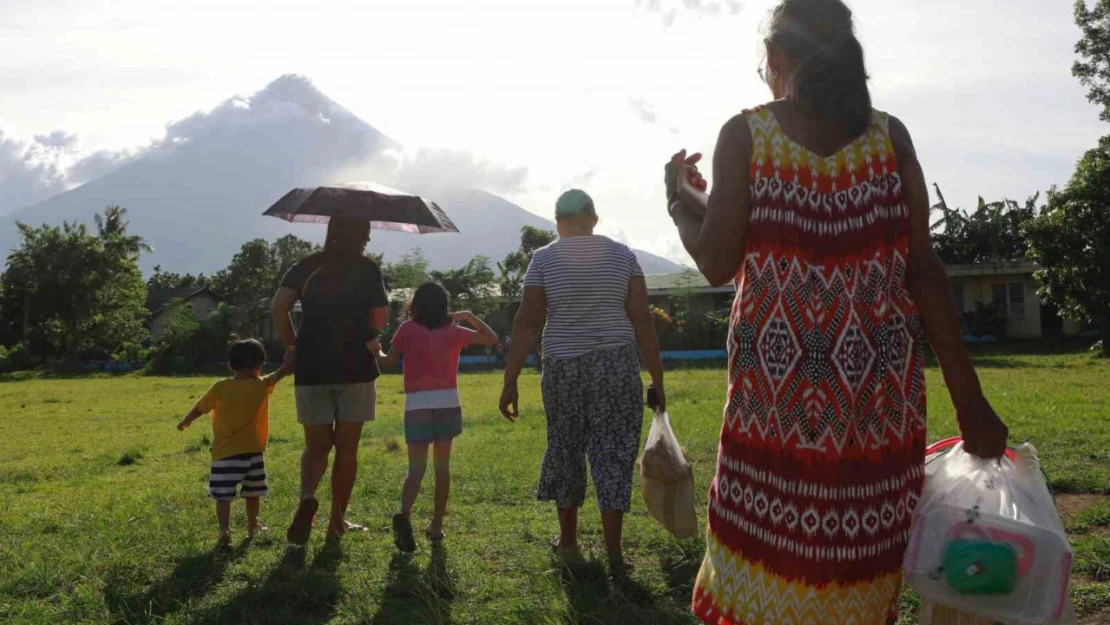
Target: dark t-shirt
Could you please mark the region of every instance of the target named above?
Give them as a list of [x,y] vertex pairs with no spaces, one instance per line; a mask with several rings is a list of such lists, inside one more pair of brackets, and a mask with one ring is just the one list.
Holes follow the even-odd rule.
[[295,385],[357,384],[374,381],[380,374],[377,361],[364,344],[377,335],[370,322],[370,310],[388,306],[388,298],[380,270],[374,262],[363,257],[337,265],[324,265],[320,254],[314,254],[294,265],[283,278],[281,286],[297,292],[302,305],[302,316],[297,338],[297,352],[295,372]]

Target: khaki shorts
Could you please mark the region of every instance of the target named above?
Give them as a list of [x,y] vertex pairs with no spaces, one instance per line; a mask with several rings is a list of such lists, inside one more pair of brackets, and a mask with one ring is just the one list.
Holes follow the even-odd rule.
[[369,422],[375,420],[376,394],[376,382],[355,384],[315,385],[295,386],[295,398],[298,422],[305,426],[327,425],[338,421],[357,423]]

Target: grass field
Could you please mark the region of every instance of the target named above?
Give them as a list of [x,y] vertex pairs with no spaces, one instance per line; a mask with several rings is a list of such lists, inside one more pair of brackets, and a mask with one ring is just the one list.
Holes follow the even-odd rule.
[[[245,544],[242,505],[235,506],[236,546],[230,554],[216,555],[214,507],[205,497],[210,429],[203,420],[183,434],[173,427],[212,379],[110,377],[51,379],[36,376],[0,377],[0,623],[369,623],[377,625],[531,623],[661,624],[694,622],[687,611],[692,583],[704,550],[698,540],[676,542],[645,514],[637,493],[626,531],[626,551],[634,566],[630,582],[615,588],[597,563],[568,576],[550,558],[548,543],[557,528],[553,507],[533,500],[544,442],[544,421],[535,374],[522,378],[523,418],[513,425],[495,413],[501,377],[493,372],[465,374],[461,379],[468,428],[455,447],[453,491],[444,549],[433,551],[423,544],[413,558],[396,553],[387,524],[396,508],[405,467],[399,377],[389,375],[380,382],[379,419],[367,427],[350,518],[371,526],[371,532],[347,537],[339,547],[327,547],[317,531],[307,550],[287,548],[282,536],[295,504],[301,432],[295,421],[291,383],[283,383],[272,401],[272,440],[266,457],[272,493],[261,514],[273,530],[252,544]],[[1017,353],[1000,349],[977,356],[985,388],[1017,440],[1030,440],[1038,447],[1065,514],[1076,552],[1074,597],[1084,623],[1110,623],[1110,505],[1102,495],[1110,491],[1110,363],[1078,354]],[[701,506],[713,473],[725,373],[722,368],[691,368],[671,372],[668,386],[674,427],[694,464]],[[930,439],[955,434],[953,414],[937,370],[929,369]],[[600,523],[591,498],[583,512],[582,543],[596,563],[602,561]],[[417,505],[417,528],[430,511],[428,483]]]

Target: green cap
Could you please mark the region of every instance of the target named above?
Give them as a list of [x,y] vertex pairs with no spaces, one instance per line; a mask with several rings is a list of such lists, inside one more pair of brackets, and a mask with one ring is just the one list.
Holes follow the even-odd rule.
[[596,216],[593,200],[587,193],[579,189],[572,189],[561,194],[556,203],[556,220],[561,220],[572,219],[583,215]]

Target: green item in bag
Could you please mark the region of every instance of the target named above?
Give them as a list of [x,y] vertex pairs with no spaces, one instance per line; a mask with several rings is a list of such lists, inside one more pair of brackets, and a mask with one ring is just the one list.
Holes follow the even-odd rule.
[[948,545],[945,551],[942,563],[946,580],[949,586],[958,593],[966,595],[1006,595],[1012,593],[1016,588],[1018,576],[1018,558],[1015,550],[1010,544],[980,540],[955,540]]

